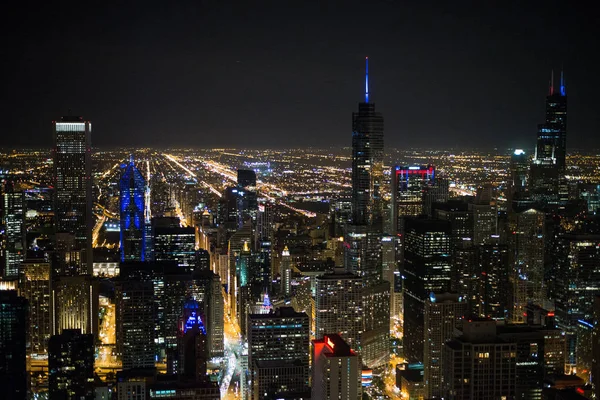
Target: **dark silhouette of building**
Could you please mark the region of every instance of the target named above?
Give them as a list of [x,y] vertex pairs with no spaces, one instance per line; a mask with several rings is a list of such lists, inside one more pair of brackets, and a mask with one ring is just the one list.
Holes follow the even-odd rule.
[[0,386],[3,392],[2,396],[9,400],[26,400],[27,392],[26,350],[28,315],[28,303],[26,299],[18,296],[16,291],[0,291]]
[[83,334],[78,330],[64,329],[60,335],[55,335],[50,338],[48,363],[49,373],[49,400],[94,400],[94,336],[90,334]]
[[197,301],[191,299],[185,302],[183,310],[183,316],[180,323],[177,351],[179,356],[178,367],[178,374],[181,379],[191,381],[203,381],[207,379],[207,370],[208,352],[207,333],[200,306]]

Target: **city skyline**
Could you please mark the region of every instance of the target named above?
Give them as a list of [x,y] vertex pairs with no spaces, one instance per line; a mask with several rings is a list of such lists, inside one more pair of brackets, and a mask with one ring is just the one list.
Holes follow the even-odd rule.
[[[240,2],[216,4],[185,4],[171,8],[150,4],[141,12],[128,5],[117,11],[101,7],[89,13],[85,6],[58,11],[46,6],[26,11],[33,30],[13,36],[8,52],[13,55],[6,93],[14,95],[3,112],[8,131],[17,133],[0,138],[1,146],[49,145],[47,121],[70,110],[95,122],[95,145],[102,147],[135,145],[140,142],[150,146],[225,147],[233,141],[241,146],[263,147],[332,146],[344,143],[350,129],[345,112],[362,97],[362,58],[371,57],[371,99],[386,117],[389,147],[464,144],[524,148],[543,115],[545,106],[539,95],[546,92],[551,71],[564,71],[573,111],[570,123],[569,148],[598,147],[597,86],[592,66],[598,65],[598,55],[588,50],[598,30],[584,6],[556,3],[507,5],[499,9],[484,4],[474,10],[457,4],[428,8],[389,1],[363,3],[352,1],[343,4],[345,18],[333,19],[336,3],[321,5],[311,2],[291,6],[267,2],[250,7]],[[357,21],[364,15],[362,30],[345,21]],[[15,4],[7,15],[21,11]],[[77,20],[78,13],[86,14],[86,19]],[[266,20],[260,27],[251,21]]]

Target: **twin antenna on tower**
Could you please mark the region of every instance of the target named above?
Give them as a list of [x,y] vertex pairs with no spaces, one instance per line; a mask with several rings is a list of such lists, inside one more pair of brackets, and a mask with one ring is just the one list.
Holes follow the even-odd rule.
[[[565,71],[561,70],[560,79],[560,95],[562,96],[566,96],[566,88],[564,78],[564,72]],[[549,84],[549,94],[550,96],[554,95],[554,70],[551,71],[551,76]]]

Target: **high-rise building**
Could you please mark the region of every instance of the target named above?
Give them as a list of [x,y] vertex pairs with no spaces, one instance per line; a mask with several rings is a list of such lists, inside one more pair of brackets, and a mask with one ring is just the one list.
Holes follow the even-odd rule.
[[492,187],[488,185],[484,187],[478,188],[475,203],[469,205],[473,218],[473,239],[474,245],[481,245],[490,244],[496,241],[495,238],[497,234],[498,216],[497,208],[492,199]]
[[362,280],[356,275],[347,273],[340,269],[336,269],[334,273],[321,275],[316,278],[315,312],[316,318],[315,338],[321,339],[329,332],[339,333],[350,346],[358,348],[363,330],[363,307]]
[[281,291],[283,296],[289,297],[291,294],[291,284],[292,272],[290,254],[289,250],[286,245],[282,253],[282,257],[280,269],[281,271]]
[[121,261],[146,261],[146,222],[145,215],[146,209],[145,200],[146,183],[142,175],[133,163],[133,157],[131,157],[128,165],[125,166],[121,176],[119,185],[120,191],[120,243]]
[[528,302],[542,306],[546,295],[546,291],[544,278],[545,218],[545,213],[534,209],[530,209],[522,212],[511,214],[511,235],[509,235],[509,248],[510,278],[512,290],[512,305],[511,309],[512,321],[516,323],[523,322],[523,313]]
[[27,396],[26,348],[27,332],[28,303],[26,299],[18,296],[16,291],[8,290],[0,290],[0,386],[3,392],[3,396],[10,400],[25,400]]
[[193,284],[192,295],[196,301],[200,302],[203,308],[202,313],[204,316],[203,321],[207,331],[207,338],[208,354],[210,358],[220,357],[224,357],[224,306],[223,297],[221,291],[222,288],[220,276],[208,271],[198,272],[193,274]]
[[196,242],[195,229],[191,227],[160,226],[155,224],[153,231],[153,235],[154,261],[176,261],[178,266],[194,270],[199,264],[198,255],[196,251]]
[[383,188],[384,120],[382,114],[375,111],[375,104],[369,101],[368,64],[368,56],[366,62],[365,101],[360,103],[358,111],[353,113],[352,118],[352,186],[353,208],[353,223],[358,225],[367,224],[374,225],[381,224],[383,209]]
[[66,276],[52,282],[52,304],[54,319],[54,323],[53,334],[58,335],[65,329],[78,329],[87,334],[96,334],[98,327],[98,305],[97,282],[90,276]]
[[363,364],[371,368],[380,368],[386,366],[389,361],[390,353],[390,283],[382,280],[378,284],[363,285],[362,293],[363,317],[363,329],[360,339],[360,353]]
[[[269,376],[263,369],[267,368],[271,372],[268,387],[270,391],[269,395],[308,387],[309,361],[309,316],[305,313],[297,313],[290,307],[281,307],[273,313],[267,314],[249,314],[248,319],[247,335],[248,339],[248,358],[251,374],[252,400],[257,395],[263,399],[265,389],[264,378]],[[271,381],[273,376],[278,377],[276,382]],[[292,364],[296,368],[291,368]],[[263,373],[258,372],[262,369]],[[280,369],[281,373],[276,372]]]
[[80,254],[76,261],[64,259],[65,254],[59,254],[60,275],[74,275],[91,274],[93,261],[92,246],[92,237],[93,219],[92,215],[91,122],[84,121],[82,117],[68,117],[61,117],[61,122],[53,121],[54,131],[53,166],[54,170],[54,204],[55,226],[57,234],[57,250],[63,247],[59,242],[67,236],[72,236],[73,250]]
[[94,384],[94,336],[90,334],[82,334],[80,330],[64,329],[61,334],[52,336],[49,342],[49,355],[48,359],[49,375],[49,399],[67,399],[90,400],[95,399]]
[[[593,321],[592,344],[592,380],[597,380],[600,375],[600,295],[596,295],[594,298],[593,307]],[[600,385],[595,385],[594,392],[596,398],[600,398]]]
[[237,223],[238,228],[242,227],[249,219],[256,222],[258,209],[258,204],[256,186],[256,173],[252,170],[238,169],[237,174],[237,188],[233,191],[236,195]]
[[444,344],[455,337],[455,329],[461,327],[466,310],[466,301],[459,295],[450,293],[438,294],[433,294],[425,301],[424,332],[424,381],[426,393],[425,398],[438,398],[442,397],[443,380],[442,369],[444,351]]
[[207,332],[198,302],[192,299],[187,301],[184,306],[183,315],[180,325],[177,350],[179,355],[178,372],[179,376],[185,380],[194,381],[202,381],[207,379],[207,367],[208,355]]
[[564,198],[564,187],[563,176],[566,166],[567,107],[567,99],[563,73],[561,71],[560,86],[560,91],[554,91],[554,76],[551,77],[549,94],[546,98],[546,111],[545,122],[539,125],[534,159],[531,165],[530,184],[530,190],[534,199],[548,204],[555,204]]
[[18,276],[19,266],[24,258],[26,245],[25,242],[25,215],[26,209],[24,193],[14,182],[8,182],[5,186],[3,197],[3,224],[5,228],[5,255],[4,259],[5,263],[2,273],[5,278],[15,278]]
[[471,296],[469,299],[471,313],[474,315],[489,318],[496,320],[503,320],[506,316],[507,309],[509,300],[507,295],[510,291],[509,284],[509,260],[508,247],[506,245],[490,244],[475,247],[476,256],[473,273],[474,278],[469,282],[472,286],[468,292]]
[[521,193],[527,190],[529,177],[529,166],[530,162],[528,157],[524,150],[520,149],[516,149],[511,156],[509,184],[512,193]]
[[29,304],[29,321],[27,333],[28,337],[28,354],[34,356],[47,354],[48,341],[53,331],[52,307],[51,296],[52,294],[50,277],[51,273],[50,263],[43,260],[26,260],[20,265],[19,282],[19,294],[28,300]]
[[424,201],[423,197],[424,191],[427,187],[434,185],[435,181],[435,168],[430,165],[426,166],[395,166],[391,168],[392,201],[392,228],[395,233],[403,233],[404,218],[424,214]]
[[443,398],[462,400],[507,399],[514,399],[516,392],[516,370],[517,348],[516,343],[499,338],[496,333],[496,322],[489,320],[464,321],[463,335],[450,341],[445,344],[443,358]]
[[424,306],[431,293],[444,293],[450,291],[452,266],[450,247],[451,226],[448,221],[412,217],[405,220],[404,311],[404,343],[405,355],[409,362],[423,362],[424,342]]
[[382,234],[380,229],[376,227],[367,225],[353,225],[347,225],[344,240],[344,263],[347,271],[360,276],[363,280],[365,285],[376,284],[382,279],[382,268],[381,259],[382,255],[381,248],[381,242]]
[[358,400],[362,398],[362,391],[360,375],[361,367],[358,356],[344,340],[339,334],[325,334],[323,339],[313,340],[312,373],[312,398],[325,400],[338,399]]
[[115,284],[116,308],[116,334],[117,352],[121,354],[123,369],[142,368],[154,368],[156,351],[155,340],[155,329],[157,317],[153,282],[145,280],[135,280],[124,277]]

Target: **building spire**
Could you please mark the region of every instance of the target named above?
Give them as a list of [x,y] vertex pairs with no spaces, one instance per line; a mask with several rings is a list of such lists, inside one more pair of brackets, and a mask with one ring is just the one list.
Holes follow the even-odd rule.
[[566,90],[564,78],[564,71],[565,70],[561,69],[560,82],[560,92],[561,96],[566,96]]
[[554,93],[554,72],[552,69],[551,74],[551,75],[549,87],[549,94],[551,97]]
[[365,60],[366,64],[365,75],[365,103],[368,103],[369,101],[369,90],[368,71],[368,57],[366,57]]

